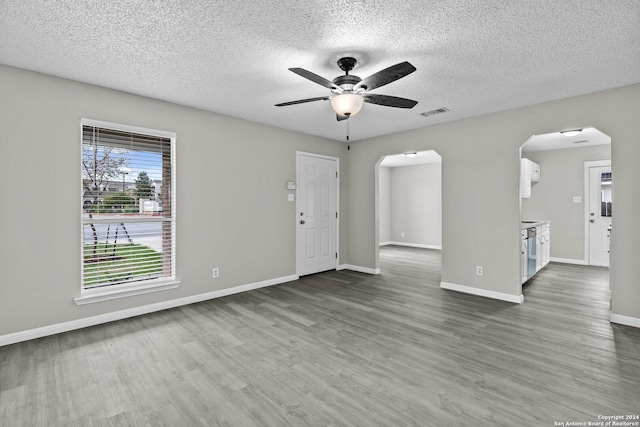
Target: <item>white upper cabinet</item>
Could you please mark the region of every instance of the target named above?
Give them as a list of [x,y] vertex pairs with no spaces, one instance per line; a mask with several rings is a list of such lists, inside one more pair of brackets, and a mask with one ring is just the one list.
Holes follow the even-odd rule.
[[527,161],[530,166],[530,178],[532,182],[538,182],[540,179],[540,165],[528,159],[522,159]]
[[539,181],[541,175],[540,170],[540,166],[532,161],[523,157],[521,160],[520,176],[520,180],[521,198],[530,198],[531,194],[532,184]]

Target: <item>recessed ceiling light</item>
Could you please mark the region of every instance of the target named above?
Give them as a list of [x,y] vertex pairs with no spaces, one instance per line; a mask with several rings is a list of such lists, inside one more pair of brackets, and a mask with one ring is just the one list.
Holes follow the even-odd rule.
[[562,131],[560,133],[565,136],[571,137],[580,134],[582,131],[582,129],[578,129],[574,130]]
[[418,155],[418,153],[416,152],[405,152],[404,155],[411,158],[412,157],[414,157]]

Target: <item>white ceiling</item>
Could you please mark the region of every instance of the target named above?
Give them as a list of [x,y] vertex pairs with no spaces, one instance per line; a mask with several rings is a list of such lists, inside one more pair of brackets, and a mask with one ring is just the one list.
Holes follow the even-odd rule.
[[[406,0],[384,1],[358,0],[317,0],[309,3],[296,0],[194,0],[190,1],[168,0],[0,0],[0,63],[181,104],[337,140],[345,141],[346,122],[337,122],[329,102],[323,101],[278,108],[273,104],[300,99],[328,95],[330,91],[287,70],[290,66],[304,68],[331,80],[342,73],[334,61],[349,54],[360,61],[353,73],[363,78],[398,62],[409,61],[418,69],[415,73],[372,92],[415,99],[420,103],[411,110],[365,104],[362,111],[349,120],[351,141],[640,82],[640,0],[492,0]],[[444,107],[451,110],[444,114],[424,118],[420,113]]]
[[559,132],[536,135],[532,136],[522,147],[522,153],[529,152],[586,147],[587,146],[611,144],[611,138],[597,129],[592,127],[585,127],[578,135],[572,136],[565,135]]

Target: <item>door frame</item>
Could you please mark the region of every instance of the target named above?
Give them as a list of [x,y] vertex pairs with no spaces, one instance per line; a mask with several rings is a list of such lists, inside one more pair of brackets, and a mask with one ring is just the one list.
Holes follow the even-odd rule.
[[590,265],[589,246],[591,237],[590,234],[590,230],[589,226],[591,194],[590,187],[590,168],[595,167],[608,167],[612,168],[612,163],[610,159],[608,160],[586,161],[584,163],[584,241],[584,259],[585,265]]
[[296,179],[296,198],[294,219],[295,233],[295,264],[296,274],[299,278],[300,275],[298,259],[298,255],[300,252],[299,244],[300,240],[298,235],[300,227],[298,227],[299,213],[301,209],[299,202],[300,199],[299,194],[301,188],[299,184],[300,182],[299,170],[300,158],[302,156],[311,157],[335,161],[337,174],[336,181],[335,205],[337,214],[335,232],[335,248],[337,255],[335,262],[335,268],[339,269],[340,253],[340,239],[339,241],[340,219],[341,215],[339,202],[340,198],[340,159],[336,157],[314,153],[300,151],[296,151],[296,163],[295,167]]

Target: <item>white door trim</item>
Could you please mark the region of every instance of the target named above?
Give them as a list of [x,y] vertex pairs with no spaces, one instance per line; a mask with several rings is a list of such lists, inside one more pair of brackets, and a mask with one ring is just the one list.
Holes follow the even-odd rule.
[[296,275],[300,276],[300,271],[298,271],[298,255],[300,252],[298,247],[300,239],[298,235],[300,227],[297,226],[298,217],[298,213],[301,209],[299,202],[300,181],[299,170],[300,156],[305,156],[323,159],[332,160],[336,162],[336,169],[337,173],[336,182],[336,190],[335,197],[337,217],[336,219],[335,240],[335,248],[337,255],[335,262],[335,268],[338,269],[340,258],[340,232],[340,217],[341,217],[339,204],[340,196],[340,159],[336,157],[301,151],[296,151],[296,209],[294,226],[296,231],[296,261]]
[[589,229],[590,207],[590,168],[595,167],[611,167],[611,160],[599,160],[597,161],[585,161],[584,164],[584,237],[584,261],[586,265],[590,265],[589,249],[590,235]]

